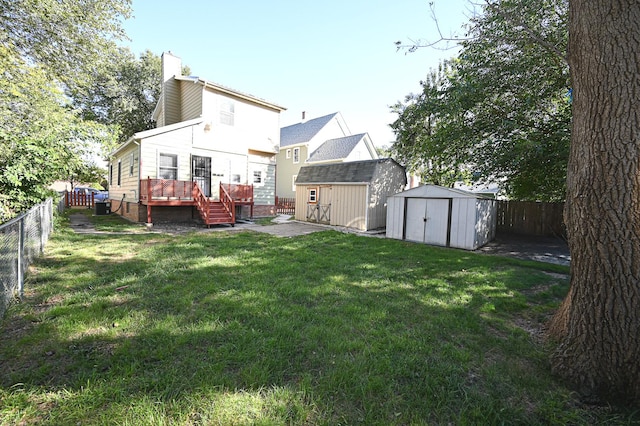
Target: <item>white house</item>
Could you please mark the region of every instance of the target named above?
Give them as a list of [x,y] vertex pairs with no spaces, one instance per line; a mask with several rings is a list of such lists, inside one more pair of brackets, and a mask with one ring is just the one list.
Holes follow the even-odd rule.
[[166,52],[162,56],[162,92],[153,115],[158,128],[137,133],[110,154],[109,193],[112,204],[112,210],[135,221],[182,221],[201,220],[208,225],[216,223],[234,223],[236,215],[267,215],[275,213],[275,161],[280,139],[280,113],[284,107],[201,78],[181,75],[182,64],[180,58]]

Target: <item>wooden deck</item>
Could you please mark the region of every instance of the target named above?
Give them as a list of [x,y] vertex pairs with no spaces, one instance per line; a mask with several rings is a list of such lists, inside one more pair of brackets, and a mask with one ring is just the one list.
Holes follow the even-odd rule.
[[253,216],[253,185],[220,184],[219,193],[219,200],[206,197],[196,182],[177,180],[147,178],[141,182],[140,203],[147,206],[147,222],[152,224],[152,206],[196,206],[204,222],[208,226],[215,224],[235,224],[235,205],[249,205],[251,209],[251,216]]

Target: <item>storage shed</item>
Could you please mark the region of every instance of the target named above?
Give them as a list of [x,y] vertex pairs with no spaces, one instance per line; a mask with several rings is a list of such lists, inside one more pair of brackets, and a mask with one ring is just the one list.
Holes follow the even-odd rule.
[[474,250],[488,243],[495,237],[497,204],[496,200],[486,196],[458,189],[447,188],[434,185],[424,185],[394,195],[388,198],[386,233],[387,238],[411,241],[434,245]]
[[306,166],[301,168],[296,178],[296,205],[295,216],[296,220],[321,223],[358,229],[363,231],[384,228],[386,221],[386,203],[388,197],[404,189],[406,185],[406,174],[404,168],[392,159],[371,160]]

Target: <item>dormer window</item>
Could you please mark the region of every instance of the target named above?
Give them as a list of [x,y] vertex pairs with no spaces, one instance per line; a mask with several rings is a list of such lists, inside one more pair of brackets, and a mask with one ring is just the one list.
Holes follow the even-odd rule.
[[234,126],[234,105],[233,101],[229,100],[224,100],[220,105],[220,123],[225,125]]

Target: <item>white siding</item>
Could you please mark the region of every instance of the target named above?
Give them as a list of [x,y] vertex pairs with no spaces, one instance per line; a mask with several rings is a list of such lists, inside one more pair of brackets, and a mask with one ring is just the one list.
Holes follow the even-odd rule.
[[141,155],[142,157],[141,180],[147,179],[148,177],[157,178],[158,174],[158,155],[161,153],[174,154],[178,155],[178,180],[191,180],[191,166],[190,161],[191,146],[193,135],[193,126],[189,126],[184,128],[146,138],[141,141]]
[[375,159],[379,158],[375,152],[372,153],[363,139],[354,148],[344,160],[345,162],[352,161],[358,161]]
[[405,208],[405,197],[388,197],[387,203],[386,238],[403,239],[404,216]]
[[475,221],[476,217],[475,212],[475,205],[476,199],[472,198],[455,198],[452,203],[451,231],[450,240],[451,247],[467,249],[471,250],[475,249]]
[[[126,148],[119,152],[111,161],[112,171],[111,181],[109,183],[109,199],[120,201],[124,194],[126,201],[138,201],[138,178],[139,172],[138,167],[139,163],[138,158],[139,158],[138,145],[132,143]],[[120,185],[117,184],[118,176],[118,163],[120,163]],[[129,174],[131,163],[133,159],[133,175]]]
[[[203,95],[202,104],[202,112],[204,120],[210,127],[209,133],[214,143],[234,152],[241,152],[246,154],[249,149],[262,150],[270,150],[275,156],[275,146],[279,146],[280,134],[279,112],[265,107],[206,88]],[[220,110],[222,103],[233,101],[234,111],[233,125],[224,124],[220,122]]]
[[479,200],[476,206],[476,216],[475,239],[475,246],[479,247],[491,241],[495,236],[496,229],[497,205],[496,200]]

